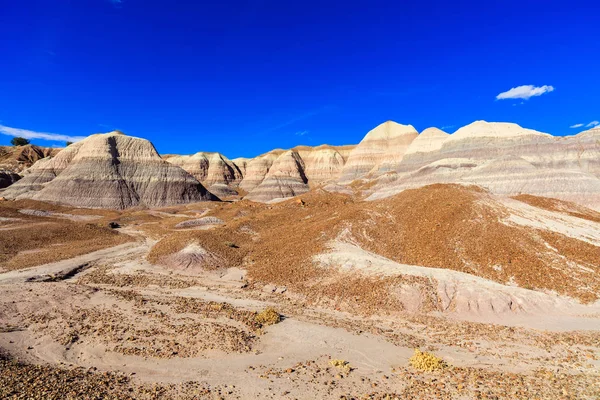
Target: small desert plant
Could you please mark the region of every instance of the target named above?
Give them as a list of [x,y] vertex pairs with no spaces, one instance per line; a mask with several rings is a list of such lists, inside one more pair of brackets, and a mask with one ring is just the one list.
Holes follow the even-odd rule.
[[281,316],[273,307],[269,307],[259,313],[257,313],[255,317],[255,321],[263,326],[273,325],[279,323],[281,320]]
[[415,349],[414,355],[409,359],[409,362],[413,368],[422,371],[429,371],[429,372],[445,368],[448,365],[440,358],[431,353],[425,352],[420,351],[419,349]]
[[11,140],[11,144],[14,146],[22,146],[27,145],[31,142],[28,139],[20,137],[15,137]]
[[228,247],[233,248],[238,248],[240,247],[235,244],[235,243],[228,241],[226,243],[225,241],[225,245]]
[[350,365],[348,361],[338,359],[334,359],[330,361],[331,365],[341,370],[347,374],[351,371],[352,371],[352,367]]
[[66,141],[66,147],[67,147],[72,144],[74,143],[71,141]]

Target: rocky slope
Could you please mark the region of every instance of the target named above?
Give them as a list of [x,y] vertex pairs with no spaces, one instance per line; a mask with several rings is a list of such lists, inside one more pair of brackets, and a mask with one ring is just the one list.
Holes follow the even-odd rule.
[[247,198],[254,201],[265,202],[282,199],[304,193],[311,187],[320,185],[327,182],[335,182],[340,176],[344,166],[355,146],[336,146],[322,145],[317,147],[299,146],[287,151],[277,149],[248,161],[244,160],[240,162],[245,168],[244,178],[239,186],[248,192]]
[[48,148],[31,145],[21,146],[0,146],[0,189],[7,187],[19,180],[26,169],[30,167],[39,160],[56,155],[62,149],[56,148]]
[[340,179],[340,183],[349,183],[356,179],[366,176],[367,174],[380,173],[394,170],[401,161],[404,154],[413,140],[418,136],[418,132],[410,125],[402,125],[391,121],[387,121],[368,132],[364,139],[352,150],[344,167]]
[[309,190],[308,180],[304,171],[306,166],[303,160],[295,150],[289,150],[277,158],[270,167],[264,179],[260,184],[250,191],[246,198],[254,201],[267,202],[276,199],[283,199],[305,193]]
[[46,157],[55,156],[62,149],[58,148],[51,148],[38,146],[29,144],[24,146],[0,146],[0,170],[7,170],[16,173],[20,173],[27,168],[31,167],[36,161]]
[[191,174],[213,193],[220,197],[232,196],[238,194],[236,189],[243,177],[242,172],[236,164],[220,153],[210,152],[200,152],[193,155],[187,156],[172,156],[165,159],[169,162],[182,168]]
[[452,136],[436,130],[426,130],[421,135],[428,135],[422,140],[420,136],[409,146],[402,160],[392,175],[378,179],[370,199],[386,197],[406,189],[433,183],[456,183],[477,184],[498,194],[513,195],[524,193],[567,200],[598,209],[600,205],[600,129],[593,129],[573,136],[557,137],[521,127],[515,124],[478,121],[457,130]]
[[7,170],[0,170],[0,189],[3,188],[10,186],[21,178],[21,176],[11,171]]
[[[276,149],[254,158],[239,158],[231,160],[219,153],[200,152],[189,156],[164,156],[169,163],[187,171],[212,192],[221,197],[238,195],[254,201],[267,202],[276,201],[306,192],[310,187],[323,186],[328,190],[349,193],[356,191],[372,200],[387,197],[407,189],[435,183],[452,183],[475,184],[501,195],[529,194],[566,200],[600,210],[600,129],[592,129],[572,136],[557,137],[509,123],[492,123],[477,121],[461,128],[451,135],[437,128],[428,128],[420,134],[411,126],[388,121],[370,131],[357,146],[298,146],[289,150]],[[40,191],[44,185],[59,176],[77,154],[81,144],[77,143],[68,147],[53,158],[43,159],[20,173],[28,178],[12,184],[8,194],[14,197],[30,191]],[[15,181],[18,177],[4,173],[0,184],[7,185]],[[23,159],[32,159],[39,156],[30,145],[30,150],[23,153]]]
[[246,164],[244,177],[239,186],[248,193],[259,185],[265,178],[274,161],[285,151],[282,150],[274,150],[249,160]]
[[36,200],[59,203],[82,207],[122,209],[135,206],[147,206],[152,207],[206,200],[218,199],[208,191],[192,176],[182,169],[163,160],[149,141],[125,135],[116,131],[105,134],[96,134],[70,146],[53,158],[35,164],[28,175],[7,189],[3,194],[6,198],[31,198]]
[[299,146],[293,149],[300,155],[305,165],[305,174],[308,180],[309,185],[314,186],[330,181],[337,180],[340,176],[347,160],[355,146],[336,146],[322,145],[317,147]]

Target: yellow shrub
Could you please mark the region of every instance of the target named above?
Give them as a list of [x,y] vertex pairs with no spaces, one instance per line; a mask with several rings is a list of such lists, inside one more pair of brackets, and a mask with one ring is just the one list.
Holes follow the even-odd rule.
[[266,326],[275,324],[281,322],[281,316],[273,307],[269,307],[264,310],[256,315],[255,320],[262,325]]
[[414,355],[409,359],[411,366],[418,370],[423,371],[432,371],[445,368],[447,365],[442,359],[436,356],[431,353],[426,352],[422,352],[418,349],[415,349]]
[[330,361],[331,365],[342,370],[343,372],[348,373],[352,370],[352,368],[349,363],[348,361],[336,359],[334,359]]

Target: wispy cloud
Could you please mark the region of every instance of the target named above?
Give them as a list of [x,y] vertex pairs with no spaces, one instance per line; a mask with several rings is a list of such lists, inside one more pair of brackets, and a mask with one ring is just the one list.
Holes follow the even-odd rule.
[[454,128],[457,125],[445,125],[447,126],[443,126],[442,125],[441,130],[445,130]]
[[586,124],[584,123],[578,123],[570,126],[570,128],[579,128],[584,127],[589,128],[593,128],[597,126],[600,126],[600,121],[595,120]]
[[123,0],[108,0],[114,7],[119,8],[122,6]]
[[60,141],[64,142],[68,141],[75,142],[79,141],[85,138],[85,136],[73,136],[61,134],[42,132],[38,132],[24,129],[8,127],[9,126],[0,125],[0,134],[16,137],[22,137],[28,139],[40,139],[50,141]]
[[522,99],[527,100],[532,97],[540,96],[546,93],[549,93],[555,90],[553,86],[546,85],[538,87],[531,85],[524,85],[515,87],[505,92],[500,93],[496,97],[497,100],[514,99]]
[[309,133],[309,131],[307,130],[302,130],[304,131],[299,131],[294,134],[297,136],[303,136]]
[[264,134],[276,131],[293,124],[300,121],[305,120],[309,118],[324,112],[332,108],[332,106],[325,106],[318,109],[307,112],[296,117],[290,119],[280,124],[268,129],[263,131],[262,134]]
[[99,123],[98,126],[106,130],[108,130],[113,131],[117,129],[112,125],[105,124],[101,123]]

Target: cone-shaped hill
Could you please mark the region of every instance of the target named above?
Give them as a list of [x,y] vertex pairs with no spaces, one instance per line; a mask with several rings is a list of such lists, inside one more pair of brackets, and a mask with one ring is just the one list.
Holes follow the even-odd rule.
[[29,174],[6,190],[3,194],[6,198],[27,198],[82,207],[122,209],[135,206],[157,207],[206,200],[218,200],[218,198],[204,188],[200,182],[181,168],[163,160],[149,141],[125,135],[117,131],[92,135],[82,141],[69,146],[55,157],[43,163],[34,165]]

